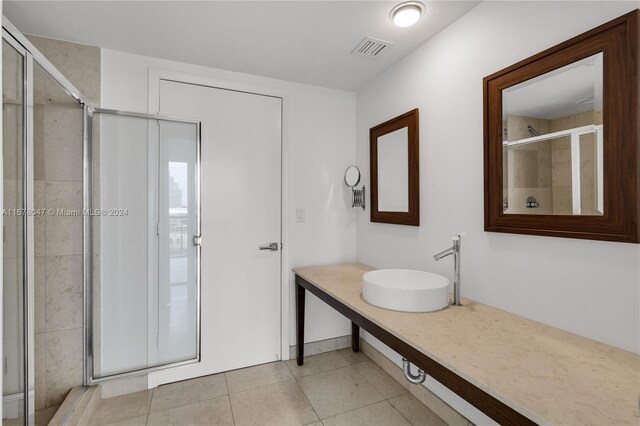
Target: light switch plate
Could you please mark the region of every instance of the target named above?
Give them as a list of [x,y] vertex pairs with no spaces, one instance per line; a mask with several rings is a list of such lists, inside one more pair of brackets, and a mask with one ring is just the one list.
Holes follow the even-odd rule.
[[297,221],[300,222],[305,222],[305,209],[303,208],[298,208],[296,209],[296,213]]

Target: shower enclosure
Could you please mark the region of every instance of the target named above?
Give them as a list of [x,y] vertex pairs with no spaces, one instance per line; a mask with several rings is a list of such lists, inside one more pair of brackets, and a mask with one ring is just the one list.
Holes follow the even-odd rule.
[[[37,408],[59,403],[57,395],[66,393],[75,385],[89,386],[97,382],[200,361],[200,123],[196,120],[102,109],[92,106],[85,96],[14,26],[3,18],[3,290],[3,424],[34,424]],[[75,361],[79,377],[71,377],[60,367]],[[75,267],[80,272],[76,289],[68,280]],[[67,343],[77,334],[78,349]],[[76,296],[81,309],[73,309]]]

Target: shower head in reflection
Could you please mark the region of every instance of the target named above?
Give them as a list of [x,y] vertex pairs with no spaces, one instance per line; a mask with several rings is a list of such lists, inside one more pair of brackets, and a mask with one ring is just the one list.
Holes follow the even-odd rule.
[[527,129],[532,136],[540,136],[540,134],[533,126],[529,125],[528,124]]

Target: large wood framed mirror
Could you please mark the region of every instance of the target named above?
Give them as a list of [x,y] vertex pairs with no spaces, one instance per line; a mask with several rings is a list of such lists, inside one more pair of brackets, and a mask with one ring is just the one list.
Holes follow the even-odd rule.
[[419,201],[419,112],[417,108],[370,129],[370,160],[371,182],[371,222],[419,226],[420,222]]
[[637,10],[484,78],[484,162],[485,184],[485,231],[629,242],[639,243],[638,153],[640,149],[638,103],[639,98],[638,73],[638,25],[640,14]]

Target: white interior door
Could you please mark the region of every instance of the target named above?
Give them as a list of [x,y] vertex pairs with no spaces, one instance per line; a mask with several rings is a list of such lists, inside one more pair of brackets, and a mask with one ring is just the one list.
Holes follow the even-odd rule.
[[[281,358],[281,246],[281,98],[176,82],[160,80],[160,114],[195,118],[201,121],[201,218],[202,246],[201,250],[202,368],[199,373],[224,371],[273,361]],[[258,247],[274,243],[276,251],[262,250]]]

